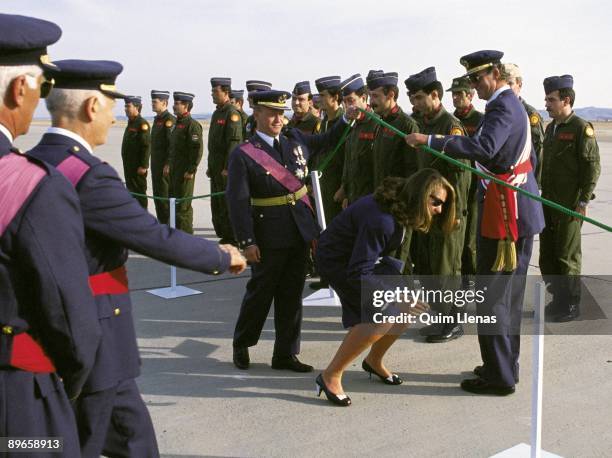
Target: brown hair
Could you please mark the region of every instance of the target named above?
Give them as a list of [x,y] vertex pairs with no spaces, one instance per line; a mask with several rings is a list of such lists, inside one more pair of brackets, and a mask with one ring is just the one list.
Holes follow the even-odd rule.
[[[435,169],[425,168],[412,175],[408,178],[390,177],[385,178],[374,194],[375,201],[381,206],[383,210],[389,213],[403,226],[427,233],[434,224],[438,225],[445,234],[452,232],[456,226],[455,216],[456,210],[455,191],[451,184]],[[437,188],[444,188],[448,194],[440,215],[432,215],[428,209],[430,197]]]

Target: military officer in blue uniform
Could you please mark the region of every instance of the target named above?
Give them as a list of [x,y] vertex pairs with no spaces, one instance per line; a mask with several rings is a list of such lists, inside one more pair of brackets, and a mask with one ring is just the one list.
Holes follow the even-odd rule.
[[[276,337],[271,368],[307,372],[313,368],[299,361],[296,356],[299,352],[302,311],[302,295],[305,279],[305,266],[311,242],[317,238],[319,231],[304,182],[308,174],[307,162],[310,157],[337,143],[347,123],[345,118],[325,134],[313,135],[305,134],[298,129],[290,129],[282,135],[284,111],[288,109],[286,102],[291,96],[287,91],[270,90],[249,93],[254,105],[254,116],[257,123],[256,133],[232,152],[229,159],[227,197],[231,220],[237,240],[252,268],[252,277],[248,283],[235,330],[233,344],[233,362],[239,369],[248,369],[250,361],[248,347],[256,345],[273,300]],[[352,110],[350,116],[356,117],[358,110]]]
[[[56,24],[30,17],[0,14],[0,94],[0,242],[0,385],[0,437],[63,437],[63,456],[80,456],[77,431],[69,400],[77,397],[93,364],[100,337],[100,331],[87,279],[87,266],[84,254],[84,236],[78,199],[71,185],[54,169],[41,161],[22,154],[12,146],[13,139],[27,132],[40,96],[44,97],[51,86],[42,73],[49,68],[46,47],[60,39],[61,30]],[[3,454],[3,456],[25,456],[21,453]],[[35,456],[58,456],[41,452]]]
[[141,370],[125,267],[129,249],[158,260],[209,274],[218,274],[229,269],[238,272],[247,266],[236,248],[192,236],[161,224],[132,198],[113,168],[93,155],[93,149],[105,142],[108,130],[114,121],[113,110],[115,99],[124,97],[115,89],[115,79],[122,70],[121,64],[110,61],[63,60],[57,62],[58,71],[52,73],[57,85],[56,93],[46,100],[53,124],[32,151],[32,155],[57,167],[76,188],[80,201],[86,233],[87,256],[90,283],[97,307],[97,314],[103,334],[94,367],[74,407],[84,456],[157,456],[158,450],[152,423],[135,381]]
[[[247,100],[249,103],[249,107],[253,110],[254,104],[250,93],[265,90],[272,90],[272,83],[266,81],[258,80],[246,80],[246,86],[248,95]],[[246,139],[255,133],[256,126],[255,119],[252,113],[247,119],[245,127],[245,136],[242,138]]]
[[[499,323],[493,327],[479,326],[479,341],[483,365],[473,369],[478,378],[464,380],[461,385],[464,390],[479,394],[507,395],[514,392],[519,370],[520,326],[524,292],[524,281],[532,251],[534,235],[540,233],[544,227],[543,209],[539,202],[488,181],[479,180],[477,199],[479,207],[477,273],[484,281],[478,288],[487,287],[489,292],[483,306],[478,309],[479,315],[494,315]],[[461,57],[461,64],[465,66],[471,83],[481,99],[488,100],[481,127],[473,137],[461,136],[410,134],[405,140],[412,145],[428,144],[433,148],[455,158],[474,160],[482,170],[532,193],[539,193],[531,161],[534,156],[529,119],[519,99],[507,84],[501,63],[502,51],[484,50]]]

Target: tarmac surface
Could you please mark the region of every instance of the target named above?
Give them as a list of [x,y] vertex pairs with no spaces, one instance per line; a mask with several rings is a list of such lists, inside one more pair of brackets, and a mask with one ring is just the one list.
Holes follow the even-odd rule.
[[[146,290],[169,285],[169,266],[132,252],[128,264],[131,291],[142,362],[142,374],[137,380],[154,422],[161,453],[166,457],[356,456],[459,457],[487,457],[530,439],[532,354],[532,335],[522,337],[521,378],[515,394],[504,398],[471,395],[459,389],[459,384],[481,360],[476,336],[472,334],[446,344],[425,344],[416,329],[410,329],[387,354],[386,365],[404,379],[404,385],[389,386],[368,378],[358,357],[342,381],[354,404],[349,408],[338,408],[315,396],[315,376],[326,366],[344,336],[339,307],[304,307],[301,360],[315,366],[315,372],[306,375],[270,369],[274,333],[273,320],[269,317],[258,345],[251,348],[251,370],[241,372],[232,365],[232,334],[249,273],[213,277],[178,269],[178,283],[203,292],[199,295],[169,300],[150,295]],[[542,449],[567,457],[612,457],[612,338],[609,332],[598,335],[565,335],[562,325],[547,326],[545,342]],[[610,259],[612,234],[586,223],[583,227],[583,274],[595,277],[590,295],[595,296],[600,315],[591,318],[595,323],[612,314],[610,287]],[[612,127],[597,125],[596,129],[602,160],[602,174],[596,192],[597,198],[589,207],[589,215],[612,226]],[[122,173],[120,150],[123,127],[112,127],[108,143],[95,152]],[[214,239],[208,198],[194,201],[194,226],[198,235]],[[33,145],[46,128],[37,122],[28,135],[15,142],[24,150]],[[205,175],[206,152],[196,177],[195,195],[209,193],[209,183]],[[525,321],[529,326],[534,294],[526,292]],[[536,242],[529,274],[538,275],[538,246]],[[590,325],[588,315],[581,324]]]

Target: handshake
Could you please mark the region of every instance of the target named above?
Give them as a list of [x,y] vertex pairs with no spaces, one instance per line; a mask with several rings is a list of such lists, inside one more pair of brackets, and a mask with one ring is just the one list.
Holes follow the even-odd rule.
[[243,272],[246,268],[246,260],[244,257],[236,247],[230,244],[221,244],[219,246],[221,250],[229,254],[230,254],[230,264],[229,271],[234,274],[239,274]]

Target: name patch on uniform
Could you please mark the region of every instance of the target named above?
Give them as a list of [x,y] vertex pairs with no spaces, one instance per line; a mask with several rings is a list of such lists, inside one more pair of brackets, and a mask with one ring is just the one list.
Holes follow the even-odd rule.
[[217,119],[217,124],[222,125],[226,124],[225,123],[225,120],[223,119],[219,119],[218,121]]
[[575,136],[575,134],[571,132],[561,132],[560,134],[559,132],[558,138],[559,140],[568,141],[574,140]]
[[388,137],[392,137],[396,135],[395,132],[390,129],[386,127],[384,127],[383,130],[383,135]]
[[358,139],[361,140],[374,140],[374,132],[360,132],[358,136]]
[[177,127],[179,129],[184,129],[185,127],[185,125],[181,124],[177,124],[176,128]]
[[128,131],[133,132],[137,132],[137,129],[135,128],[130,127],[129,129],[128,127]]

